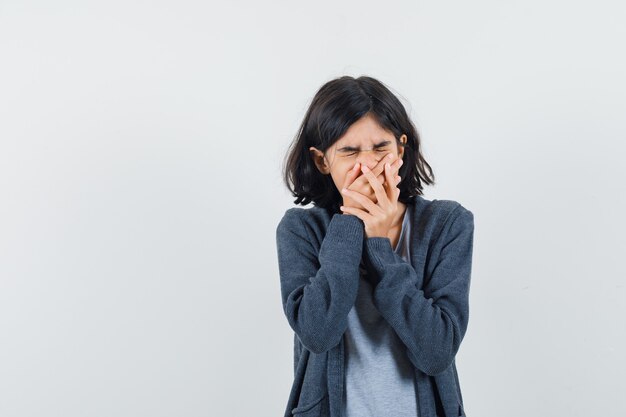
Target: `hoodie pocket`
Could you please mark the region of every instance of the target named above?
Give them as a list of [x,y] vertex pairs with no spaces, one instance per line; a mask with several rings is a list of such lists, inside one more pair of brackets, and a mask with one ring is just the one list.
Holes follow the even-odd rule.
[[296,408],[292,409],[292,415],[300,417],[319,417],[321,413],[322,400],[326,397],[326,392],[324,394],[312,401],[302,405],[298,405]]

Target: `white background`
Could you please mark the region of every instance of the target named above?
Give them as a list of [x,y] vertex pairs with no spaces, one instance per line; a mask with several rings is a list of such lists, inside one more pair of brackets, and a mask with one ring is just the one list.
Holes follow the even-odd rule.
[[622,416],[625,366],[625,173],[626,107],[625,8],[620,1],[511,1],[345,2],[67,1],[41,2],[0,0],[0,414],[4,417],[41,416],[282,416],[292,380],[292,332],[282,311],[275,243],[275,226],[294,201],[281,182],[281,162],[314,93],[324,82],[342,75],[370,75],[387,84],[402,99],[422,136],[425,155],[435,172],[437,185],[426,189],[425,199],[456,199],[475,214],[475,243],[468,331],[456,359],[467,416]]

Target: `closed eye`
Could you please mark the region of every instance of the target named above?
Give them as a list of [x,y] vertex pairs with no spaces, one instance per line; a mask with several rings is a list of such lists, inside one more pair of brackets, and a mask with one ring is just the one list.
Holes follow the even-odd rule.
[[[378,153],[388,152],[388,150],[386,149],[376,149],[375,151]],[[357,154],[359,152],[353,152],[349,153],[344,155],[345,156],[352,156]]]

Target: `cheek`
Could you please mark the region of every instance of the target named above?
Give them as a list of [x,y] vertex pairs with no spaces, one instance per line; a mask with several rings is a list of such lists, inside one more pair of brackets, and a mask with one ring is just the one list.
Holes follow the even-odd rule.
[[341,166],[343,167],[336,166],[335,169],[331,170],[331,176],[334,182],[338,189],[343,185],[350,172],[351,168],[354,168],[354,163],[350,166]]
[[338,191],[339,190],[340,190],[345,182],[346,174],[342,172],[333,171],[331,174],[332,179]]

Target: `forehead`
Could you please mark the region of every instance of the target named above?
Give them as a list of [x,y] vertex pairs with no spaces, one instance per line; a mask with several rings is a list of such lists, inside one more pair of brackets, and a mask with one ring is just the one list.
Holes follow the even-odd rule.
[[384,141],[393,140],[394,136],[393,133],[382,128],[372,116],[365,116],[350,126],[343,136],[338,139],[335,143],[335,147],[348,146],[356,147],[361,146],[372,146],[380,143]]

